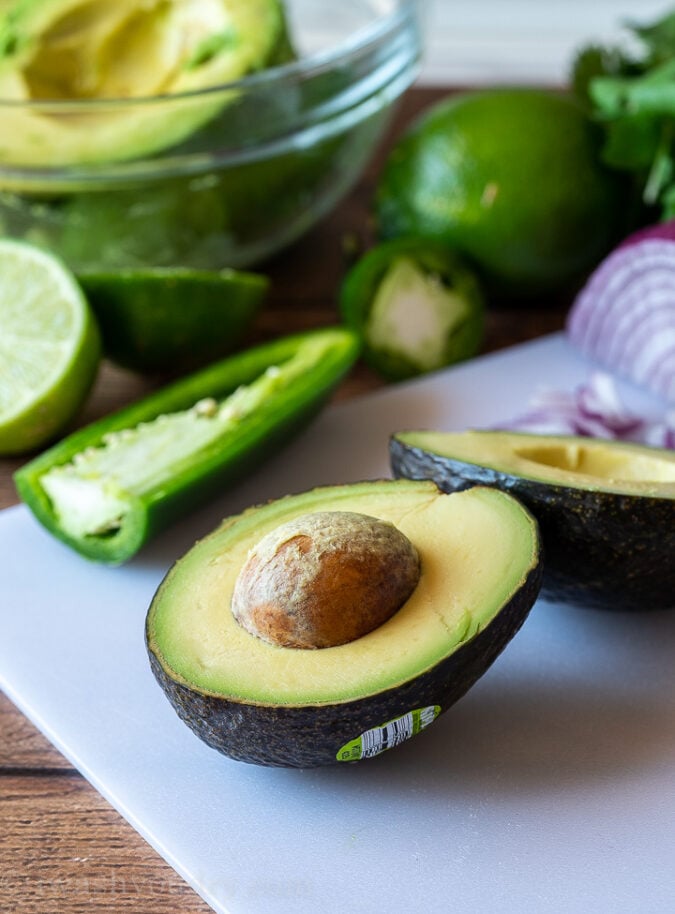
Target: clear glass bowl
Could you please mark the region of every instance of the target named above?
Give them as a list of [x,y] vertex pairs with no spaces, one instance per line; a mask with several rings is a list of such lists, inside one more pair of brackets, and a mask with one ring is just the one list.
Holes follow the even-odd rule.
[[[139,266],[250,267],[298,238],[333,208],[360,176],[389,120],[393,103],[416,77],[420,53],[418,0],[344,0],[327,8],[325,0],[287,0],[290,31],[299,60],[225,85],[189,93],[128,100],[92,100],[0,103],[0,136],[17,131],[17,118],[33,117],[47,132],[17,146],[0,143],[0,233],[43,245],[61,255],[75,271],[134,268]],[[83,142],[63,141],[72,127],[96,149],[110,148],[110,160],[88,162]],[[127,126],[134,121],[134,145],[125,148],[115,123]],[[179,126],[202,123],[196,130]],[[167,145],[167,126],[174,132]]]

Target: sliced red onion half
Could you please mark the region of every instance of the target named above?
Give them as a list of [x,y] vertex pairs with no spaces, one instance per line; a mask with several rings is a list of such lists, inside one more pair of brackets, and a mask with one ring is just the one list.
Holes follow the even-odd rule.
[[592,374],[586,383],[571,391],[542,388],[534,394],[523,414],[501,427],[536,434],[563,435],[578,435],[590,437],[631,441],[663,448],[675,448],[675,409],[668,410],[661,416],[646,418],[638,416],[629,411],[622,402],[614,379],[604,372],[598,371]]
[[630,236],[599,265],[577,297],[568,315],[566,330],[570,342],[587,356],[616,375],[629,380],[663,397],[670,403],[675,403],[675,221],[647,228]]

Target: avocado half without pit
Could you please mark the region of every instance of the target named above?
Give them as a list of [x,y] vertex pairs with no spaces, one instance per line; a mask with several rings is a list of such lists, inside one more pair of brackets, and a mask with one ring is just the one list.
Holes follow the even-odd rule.
[[391,466],[396,477],[433,479],[444,491],[455,492],[473,485],[493,486],[517,497],[536,516],[540,524],[545,556],[543,593],[553,600],[595,608],[626,610],[668,609],[675,607],[675,455],[673,451],[619,441],[486,430],[459,432],[405,431],[394,436],[390,443]]
[[537,522],[517,499],[484,486],[450,496],[429,481],[385,480],[318,488],[252,508],[225,521],[174,564],[154,596],[146,619],[146,640],[153,673],[179,716],[208,745],[234,759],[270,766],[308,767],[358,761],[376,755],[417,734],[451,706],[484,673],[521,626],[538,594],[542,570]]

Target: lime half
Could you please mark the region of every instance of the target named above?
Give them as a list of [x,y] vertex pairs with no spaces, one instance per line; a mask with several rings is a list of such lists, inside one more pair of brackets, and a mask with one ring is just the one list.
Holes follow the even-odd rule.
[[100,356],[100,340],[97,325],[82,291],[70,271],[52,255],[25,243],[0,239],[0,454],[5,455],[26,453],[49,441],[69,423],[81,406],[95,378]]

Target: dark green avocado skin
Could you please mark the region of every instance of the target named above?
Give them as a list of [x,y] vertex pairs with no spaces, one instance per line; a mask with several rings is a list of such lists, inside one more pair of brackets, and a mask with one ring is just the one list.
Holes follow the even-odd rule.
[[397,478],[430,479],[446,492],[460,491],[474,485],[488,485],[510,493],[529,509],[539,522],[545,556],[542,594],[551,600],[599,609],[638,611],[675,608],[675,504],[672,499],[605,492],[539,482],[436,454],[403,442],[394,436],[390,441],[390,460],[393,473]]
[[383,724],[414,709],[438,704],[443,712],[464,695],[473,684],[484,674],[522,625],[538,595],[541,584],[542,562],[540,556],[520,587],[487,627],[432,669],[407,683],[361,700],[317,706],[274,706],[247,704],[201,693],[175,681],[163,667],[150,645],[146,629],[146,643],[153,673],[179,717],[209,746],[235,760],[271,767],[304,768],[337,764],[336,755],[342,747],[365,731]]

